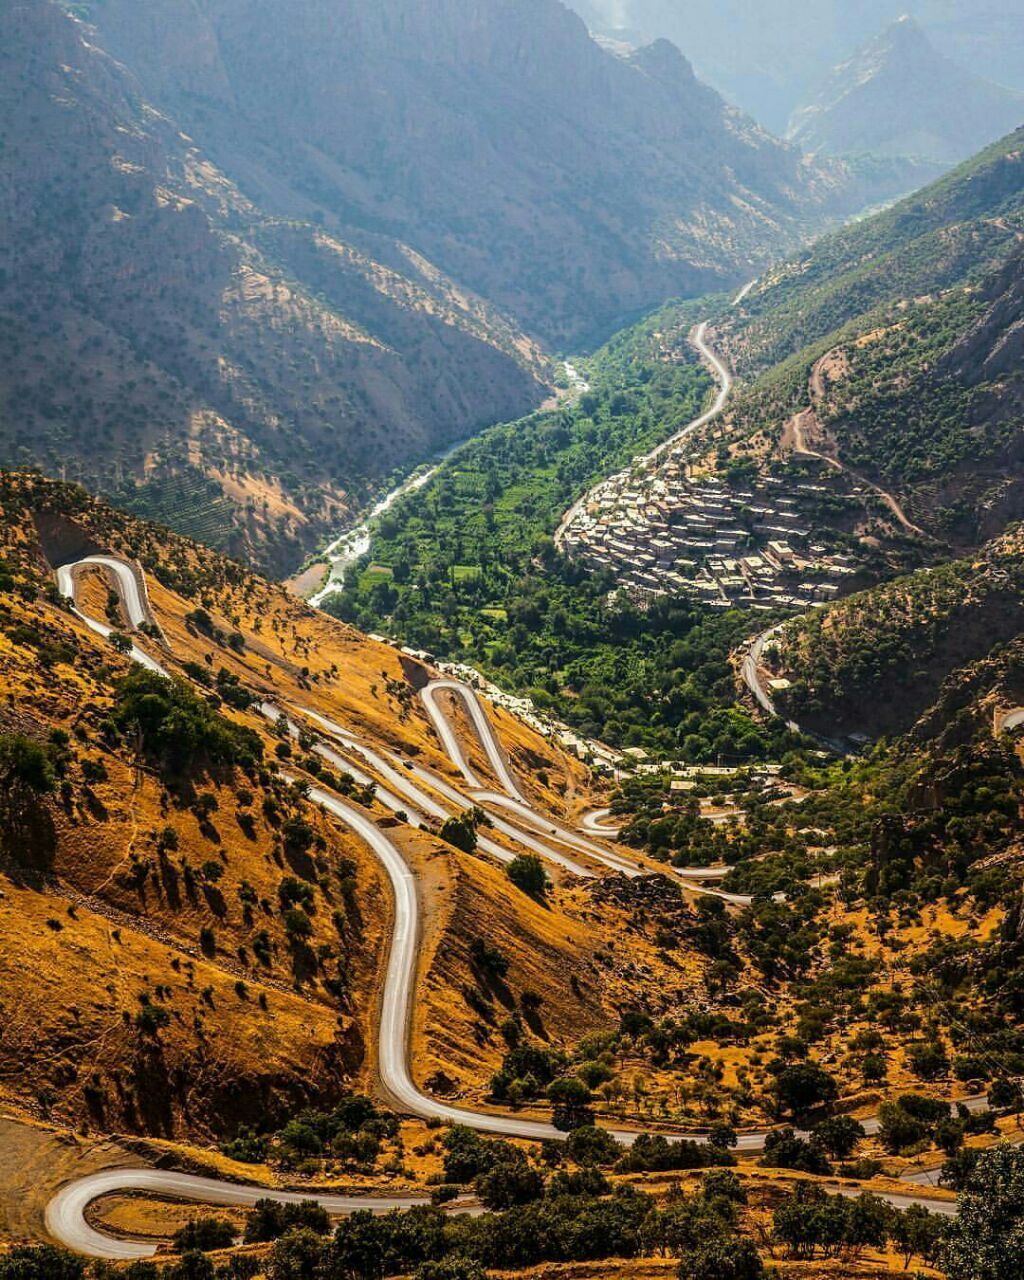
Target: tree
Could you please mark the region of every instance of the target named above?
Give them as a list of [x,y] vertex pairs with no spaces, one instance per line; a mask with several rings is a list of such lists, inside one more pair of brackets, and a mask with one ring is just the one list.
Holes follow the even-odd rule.
[[472,810],[465,810],[462,814],[446,819],[439,833],[441,838],[454,847],[471,854],[476,850],[478,839],[474,814]]
[[838,1116],[828,1118],[816,1125],[812,1132],[811,1141],[834,1160],[846,1160],[852,1155],[858,1144],[865,1136],[864,1127],[850,1116]]
[[765,1168],[785,1168],[825,1176],[832,1171],[828,1161],[820,1148],[798,1136],[793,1128],[788,1127],[767,1133],[761,1163]]
[[725,1150],[736,1148],[738,1141],[736,1131],[732,1126],[722,1122],[717,1122],[708,1130],[707,1141],[710,1146]]
[[945,1220],[941,1215],[932,1213],[920,1205],[911,1205],[905,1211],[894,1214],[890,1227],[890,1236],[897,1249],[903,1254],[904,1270],[908,1269],[912,1258],[917,1256],[930,1265],[937,1258],[945,1227]]
[[507,867],[507,875],[511,882],[523,892],[533,897],[541,898],[546,894],[549,883],[547,875],[540,857],[534,854],[522,854],[516,856]]
[[19,1246],[0,1256],[0,1280],[84,1280],[84,1265],[80,1259],[71,1254],[47,1245],[39,1246]]
[[585,1125],[588,1115],[588,1107],[592,1100],[591,1092],[582,1080],[577,1077],[565,1077],[552,1082],[547,1091],[547,1095],[554,1108],[553,1122],[557,1128],[568,1131]]
[[621,1154],[621,1148],[618,1142],[605,1130],[592,1126],[584,1125],[576,1128],[569,1133],[566,1143],[566,1152],[575,1163],[582,1166],[595,1166],[612,1164]]
[[470,1258],[456,1255],[437,1261],[425,1262],[418,1267],[415,1273],[415,1280],[486,1280],[486,1272],[479,1262]]
[[1022,1101],[1022,1092],[1018,1083],[1004,1078],[994,1080],[989,1091],[989,1104],[993,1109],[1017,1112],[1021,1109]]
[[760,1280],[764,1275],[764,1267],[753,1241],[746,1238],[733,1239],[721,1237],[702,1244],[694,1251],[681,1260],[678,1271],[679,1280]]
[[330,1218],[326,1210],[314,1200],[303,1201],[298,1204],[284,1204],[268,1199],[262,1199],[257,1201],[247,1219],[244,1238],[246,1243],[260,1243],[275,1240],[291,1229],[300,1227],[312,1230],[321,1235],[326,1235],[330,1229]]
[[176,1264],[167,1269],[164,1274],[167,1280],[214,1280],[215,1270],[213,1263],[205,1254],[197,1250],[192,1250],[182,1255]]
[[944,1047],[939,1041],[925,1041],[911,1046],[907,1055],[909,1066],[921,1080],[935,1080],[949,1073],[949,1059]]
[[774,1084],[774,1090],[781,1110],[787,1110],[796,1115],[800,1115],[819,1105],[833,1102],[839,1093],[834,1078],[817,1063],[809,1061],[787,1064],[778,1071]]
[[322,1237],[312,1230],[298,1229],[289,1232],[278,1240],[271,1249],[266,1269],[267,1280],[315,1280],[320,1275],[325,1249]]
[[981,1154],[957,1201],[957,1214],[948,1228],[943,1258],[949,1280],[1018,1280],[1024,1273],[1024,1150],[1003,1144]]
[[20,734],[2,734],[0,738],[0,848],[7,844],[14,855],[34,853],[52,843],[52,836],[40,830],[40,824],[51,825],[42,803],[43,798],[54,790],[56,777],[51,754],[44,746]]
[[206,1251],[228,1248],[234,1243],[236,1232],[234,1226],[229,1220],[210,1217],[198,1217],[192,1219],[174,1235],[173,1242],[176,1253],[184,1253],[193,1250]]
[[473,1184],[480,1200],[486,1208],[493,1210],[506,1210],[516,1205],[527,1204],[540,1198],[544,1191],[544,1179],[540,1172],[532,1167],[524,1156],[516,1160],[505,1161],[495,1164],[490,1170],[477,1176]]

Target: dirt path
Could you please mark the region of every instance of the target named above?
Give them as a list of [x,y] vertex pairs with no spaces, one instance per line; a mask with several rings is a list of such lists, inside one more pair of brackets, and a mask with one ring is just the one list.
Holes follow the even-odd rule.
[[814,363],[809,380],[810,407],[793,416],[784,429],[782,439],[783,447],[789,446],[795,454],[817,459],[836,471],[847,475],[873,492],[880,498],[902,528],[907,532],[923,538],[931,537],[924,530],[912,522],[895,496],[858,471],[841,462],[837,457],[812,447],[808,441],[808,436],[812,431],[824,432],[816,409],[823,399],[826,391],[824,372],[829,363],[835,359],[837,350],[833,350]]

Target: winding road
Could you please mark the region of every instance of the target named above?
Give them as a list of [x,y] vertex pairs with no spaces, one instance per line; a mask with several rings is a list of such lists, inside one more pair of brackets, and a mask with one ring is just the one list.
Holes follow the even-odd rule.
[[[451,817],[451,805],[457,812],[476,805],[485,808],[493,830],[515,846],[528,849],[573,875],[592,878],[597,872],[577,859],[550,847],[549,840],[615,873],[632,877],[668,869],[632,859],[588,837],[611,841],[619,833],[606,808],[585,816],[580,834],[536,811],[522,791],[476,691],[454,680],[437,680],[422,690],[423,707],[449,758],[467,784],[466,794],[432,771],[372,745],[314,710],[297,706],[286,712],[266,701],[259,711],[274,723],[283,717],[293,737],[302,731],[291,710],[330,741],[317,740],[313,749],[334,767],[375,790],[375,799],[394,813],[402,813],[413,826],[430,827]],[[309,798],[352,831],[374,852],[390,881],[394,897],[394,922],[380,1004],[376,1067],[382,1089],[400,1112],[528,1141],[565,1137],[548,1122],[450,1106],[421,1091],[411,1076],[410,1033],[419,953],[420,907],[416,878],[395,842],[361,810],[325,788],[313,786]],[[149,1257],[157,1250],[153,1243],[118,1239],[91,1226],[85,1214],[94,1200],[114,1192],[142,1192],[216,1205],[248,1206],[265,1197],[285,1203],[314,1198],[333,1214],[365,1209],[377,1212],[426,1202],[423,1198],[395,1196],[320,1196],[249,1186],[165,1170],[109,1169],[66,1185],[52,1199],[46,1211],[47,1231],[59,1243],[86,1255],[116,1260]],[[95,555],[57,568],[57,587],[84,625],[105,640],[114,630],[82,612],[76,600],[77,570],[92,565],[113,575],[133,628],[153,622],[142,575],[114,556]],[[460,700],[502,791],[491,790],[477,774],[441,701],[441,693]],[[711,410],[657,449],[652,457],[720,413],[731,388],[731,374],[705,344],[706,325],[699,325],[691,340],[716,370],[722,385]],[[707,887],[703,882],[722,879],[730,867],[674,869],[687,890],[714,895],[741,907],[752,899]],[[744,666],[744,679],[763,708],[775,714],[757,667],[769,631],[757,638]],[[893,1204],[922,1203],[940,1212],[952,1212],[952,1203],[921,1192],[886,1194]],[[479,832],[478,850],[506,863],[516,855],[485,832]],[[130,656],[147,669],[167,676],[164,666],[135,643]],[[738,1149],[749,1152],[762,1149],[768,1130],[741,1134]],[[613,1128],[608,1131],[623,1145],[630,1145],[642,1130]]]
[[[631,461],[628,470],[636,466],[645,466],[655,462],[685,439],[718,417],[722,412],[731,393],[734,381],[731,370],[707,343],[708,321],[703,321],[690,332],[690,343],[713,372],[718,383],[718,389],[711,407],[697,418],[644,455],[638,456]],[[605,487],[617,478],[613,476],[584,493],[564,514],[554,535],[556,549],[561,549],[565,535],[578,515],[595,499]],[[733,302],[734,307],[741,302],[757,280],[753,280],[741,291]]]

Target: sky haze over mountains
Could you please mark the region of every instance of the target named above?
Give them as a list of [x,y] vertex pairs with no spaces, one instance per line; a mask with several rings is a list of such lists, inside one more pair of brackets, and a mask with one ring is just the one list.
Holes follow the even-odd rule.
[[939,51],[976,74],[1013,88],[1024,89],[1024,1],[1012,0],[858,0],[857,4],[839,0],[725,0],[711,5],[705,0],[573,0],[574,5],[594,29],[637,42],[664,35],[678,44],[704,78],[775,133],[785,132],[793,112],[812,96],[834,66],[854,56],[854,52],[907,12],[918,20]]

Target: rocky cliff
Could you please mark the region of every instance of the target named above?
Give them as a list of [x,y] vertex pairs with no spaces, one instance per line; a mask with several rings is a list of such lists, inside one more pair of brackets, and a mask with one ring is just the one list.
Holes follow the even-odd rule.
[[[485,424],[519,415],[543,398],[548,369],[537,348],[511,323],[423,258],[388,237],[362,232],[357,243],[300,215],[283,221],[249,199],[176,122],[149,103],[139,82],[75,22],[45,0],[19,0],[8,13],[0,62],[0,226],[0,366],[0,460],[73,476],[276,571],[288,568],[374,483]],[[216,50],[204,61],[200,42],[197,65],[218,93]]]
[[551,343],[568,344],[664,297],[730,283],[843,203],[835,183],[805,166],[798,152],[763,133],[696,80],[687,61],[667,42],[623,60],[594,44],[580,19],[555,0],[374,0],[296,0],[283,21],[280,6],[267,0],[165,0],[142,6],[123,0],[105,0],[91,9],[97,40],[135,71],[153,102],[173,113],[256,200],[286,217],[318,211],[328,230],[354,224],[400,238]]

